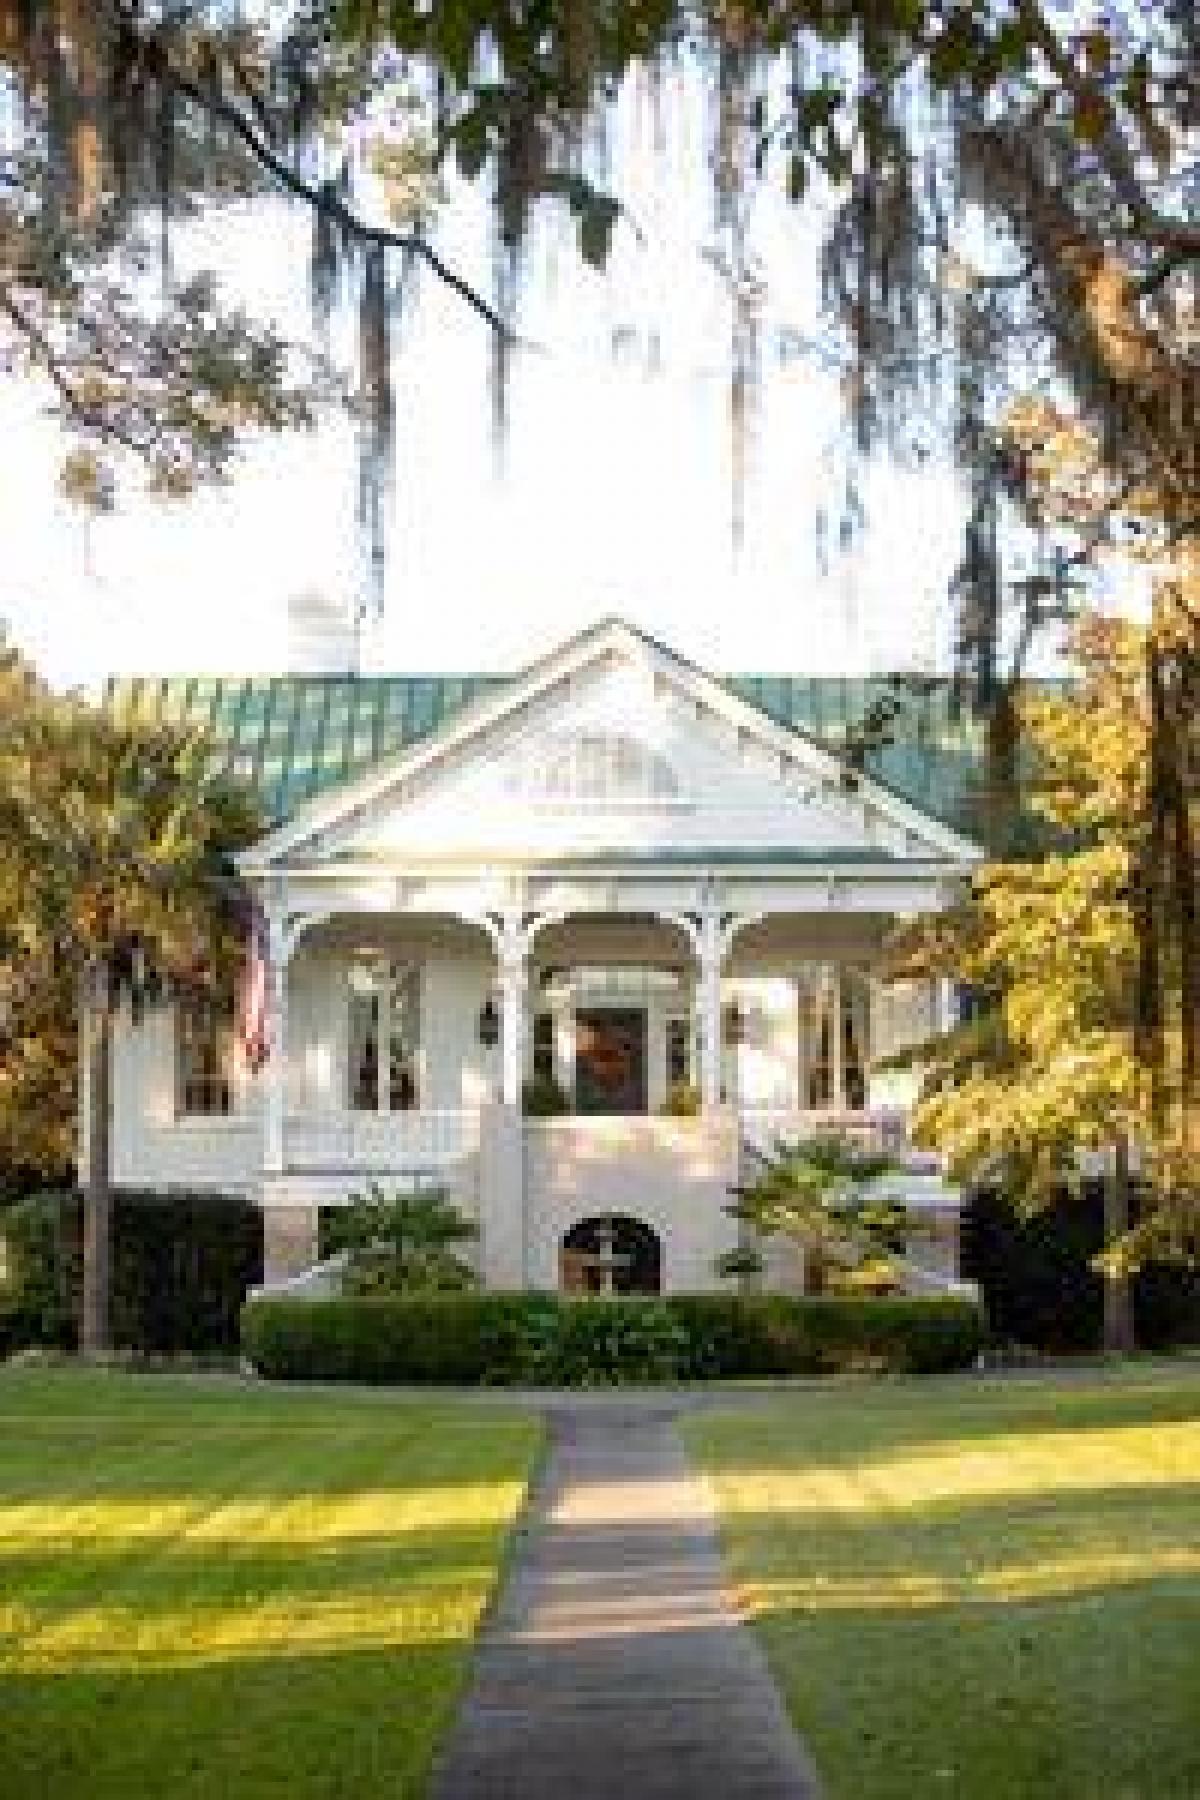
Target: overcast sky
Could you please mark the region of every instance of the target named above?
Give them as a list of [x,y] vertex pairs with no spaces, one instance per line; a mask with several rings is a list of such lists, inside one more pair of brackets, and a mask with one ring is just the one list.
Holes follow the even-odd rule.
[[[413,671],[511,668],[603,613],[618,612],[716,669],[848,673],[944,660],[948,639],[947,583],[960,547],[960,494],[944,467],[902,475],[880,467],[868,487],[868,530],[855,553],[819,570],[814,522],[821,496],[836,506],[837,377],[807,358],[779,359],[779,329],[817,326],[815,230],[779,196],[757,201],[752,230],[765,284],[762,406],[755,426],[744,550],[732,549],[727,416],[730,306],[722,281],[703,254],[714,243],[700,86],[669,79],[659,133],[645,92],[628,83],[618,113],[613,179],[643,234],[619,226],[605,272],[584,269],[568,232],[546,225],[534,234],[520,324],[540,348],[514,357],[507,438],[498,460],[487,393],[488,329],[427,275],[403,327],[395,364],[398,450],[385,612],[365,651],[373,667]],[[88,525],[54,490],[63,444],[40,388],[8,378],[0,394],[0,505],[6,582],[0,616],[56,681],[93,683],[109,672],[278,670],[286,665],[288,600],[314,588],[350,612],[363,583],[355,520],[356,466],[352,427],[341,417],[308,434],[249,445],[228,485],[179,505],[149,499],[127,481],[116,514]],[[178,255],[214,265],[228,288],[297,338],[307,334],[307,213],[266,200],[178,240]],[[438,227],[439,249],[486,289],[491,260],[484,195],[453,188]]]

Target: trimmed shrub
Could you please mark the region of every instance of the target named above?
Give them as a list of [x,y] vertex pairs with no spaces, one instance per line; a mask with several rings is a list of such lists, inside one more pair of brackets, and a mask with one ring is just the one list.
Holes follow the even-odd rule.
[[564,1386],[614,1385],[626,1382],[652,1383],[685,1380],[692,1371],[692,1342],[686,1325],[669,1302],[609,1299],[561,1304],[557,1310],[555,1338],[549,1352],[545,1379]]
[[[1057,1204],[1031,1214],[1020,1213],[1004,1195],[988,1190],[973,1191],[964,1205],[961,1224],[961,1273],[980,1286],[992,1335],[1001,1342],[1016,1343],[1050,1355],[1098,1351],[1102,1340],[1103,1281],[1090,1264],[1103,1245],[1103,1193],[1099,1184],[1086,1184],[1077,1195],[1064,1192]],[[1149,1350],[1200,1342],[1200,1280],[1195,1269],[1154,1263],[1142,1269],[1132,1282],[1137,1343]]]
[[857,1369],[913,1373],[937,1373],[971,1365],[983,1344],[983,1318],[978,1308],[967,1300],[861,1296],[797,1297],[775,1294],[683,1295],[670,1302],[687,1327],[693,1348],[693,1375],[758,1376],[831,1373]]
[[[243,1198],[186,1193],[148,1193],[123,1189],[114,1193],[111,1322],[113,1347],[154,1355],[232,1353],[238,1348],[241,1310],[248,1288],[262,1280],[262,1220],[258,1209]],[[9,1348],[38,1344],[72,1349],[76,1342],[82,1287],[82,1200],[77,1193],[31,1195],[6,1211],[0,1222],[6,1248],[7,1273],[0,1308],[7,1320]]]
[[815,1374],[854,1369],[924,1373],[968,1367],[981,1349],[983,1329],[980,1310],[967,1301],[944,1299],[809,1298],[775,1295],[711,1295],[573,1300],[550,1295],[446,1294],[441,1295],[331,1300],[257,1299],[242,1312],[242,1352],[260,1374],[273,1379],[472,1384],[540,1383],[575,1386],[717,1378]]
[[3,1239],[4,1278],[0,1286],[0,1310],[5,1318],[6,1350],[35,1345],[58,1348],[74,1348],[82,1280],[81,1213],[69,1196],[54,1194],[30,1194],[7,1208],[0,1222],[0,1235]]

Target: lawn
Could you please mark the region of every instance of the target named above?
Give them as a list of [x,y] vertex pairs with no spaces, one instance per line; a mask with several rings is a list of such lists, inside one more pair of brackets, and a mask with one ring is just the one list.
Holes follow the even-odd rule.
[[988,1800],[1105,1796],[1103,1800],[1194,1800],[1200,1793],[1200,1369],[972,1385],[960,1382],[841,1385],[688,1421],[689,1446],[708,1470],[719,1502],[732,1578],[759,1630],[794,1719],[815,1753],[830,1796],[856,1800],[949,1796]]
[[187,1800],[419,1795],[464,1681],[473,1635],[491,1593],[539,1446],[539,1425],[511,1411],[369,1394],[310,1395],[156,1376],[9,1369],[0,1373],[0,1788],[5,1800]]

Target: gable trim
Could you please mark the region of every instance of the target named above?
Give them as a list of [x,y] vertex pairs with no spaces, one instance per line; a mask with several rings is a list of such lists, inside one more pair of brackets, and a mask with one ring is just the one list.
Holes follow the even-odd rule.
[[810,768],[821,787],[837,787],[843,799],[874,810],[952,862],[973,864],[982,858],[981,848],[872,777],[853,771],[853,788],[843,788],[848,765],[804,730],[781,725],[762,708],[736,694],[697,665],[620,619],[606,619],[570,638],[491,693],[479,697],[437,731],[363,773],[316,796],[237,859],[240,870],[248,876],[263,875],[323,833],[363,812],[399,783],[409,780],[594,665],[629,654],[646,664],[656,686],[664,683],[695,702],[697,707],[725,720],[739,734],[744,732],[779,755],[781,774],[789,764]]

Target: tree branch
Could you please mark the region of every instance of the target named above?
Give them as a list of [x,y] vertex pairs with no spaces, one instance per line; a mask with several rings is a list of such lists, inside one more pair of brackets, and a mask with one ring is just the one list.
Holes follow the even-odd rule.
[[1017,12],[1031,40],[1078,109],[1083,108],[1105,123],[1091,146],[1104,164],[1120,198],[1125,203],[1146,240],[1185,257],[1200,257],[1200,225],[1163,215],[1150,201],[1137,173],[1135,162],[1121,133],[1112,102],[1103,87],[1088,79],[1067,51],[1061,39],[1047,21],[1037,0],[1017,0]]
[[109,414],[88,404],[80,395],[50,339],[30,313],[17,300],[6,282],[0,281],[0,307],[30,346],[68,410],[82,425],[99,434],[102,440],[117,443],[142,459],[148,454],[146,445],[119,427]]
[[315,210],[327,212],[348,235],[367,247],[396,250],[422,259],[444,285],[450,288],[510,346],[535,347],[515,333],[496,309],[463,277],[450,267],[419,232],[401,232],[365,221],[336,193],[309,182],[266,141],[242,111],[217,90],[207,90],[189,76],[171,71],[170,77],[177,90],[201,109],[212,113],[233,131],[258,163],[288,192]]

